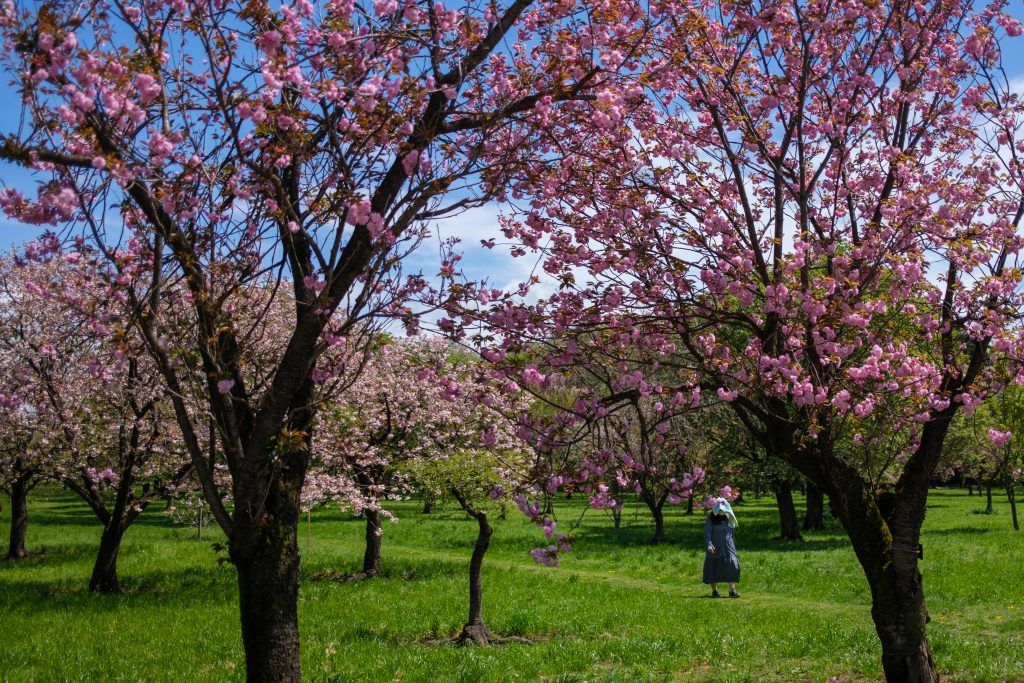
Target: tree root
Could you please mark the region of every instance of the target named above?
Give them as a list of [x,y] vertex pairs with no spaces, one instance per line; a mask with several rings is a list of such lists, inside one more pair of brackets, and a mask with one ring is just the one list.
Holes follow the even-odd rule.
[[379,573],[363,572],[359,572],[352,574],[343,574],[335,570],[328,569],[310,576],[308,580],[315,581],[329,581],[341,583],[349,583],[361,581],[378,577]]
[[487,646],[490,641],[490,634],[484,623],[476,623],[472,624],[467,624],[463,627],[462,631],[456,639],[456,644],[463,645],[473,644],[483,646]]

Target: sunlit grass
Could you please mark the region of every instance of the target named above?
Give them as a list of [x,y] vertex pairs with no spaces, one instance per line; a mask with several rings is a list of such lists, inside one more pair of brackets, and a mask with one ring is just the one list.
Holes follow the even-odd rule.
[[[668,519],[668,544],[648,546],[651,527],[644,510],[628,509],[618,531],[602,513],[588,513],[575,533],[577,546],[556,570],[533,565],[527,551],[545,539],[513,510],[499,520],[484,571],[484,616],[492,632],[529,638],[533,644],[507,644],[484,649],[457,647],[446,642],[462,625],[467,607],[466,571],[476,526],[455,508],[422,515],[415,500],[393,506],[401,521],[384,528],[384,577],[352,584],[309,580],[322,571],[355,572],[361,559],[362,522],[334,509],[318,511],[300,530],[303,581],[300,600],[304,678],[320,681],[576,681],[713,680],[717,681],[878,680],[881,674],[866,582],[841,530],[830,519],[827,531],[808,534],[804,544],[770,540],[777,532],[772,498],[739,505],[737,539],[743,570],[740,600],[710,600],[700,579],[703,554],[702,519],[673,508]],[[35,495],[30,504],[29,550],[42,554],[19,562],[0,561],[0,681],[239,680],[243,671],[234,569],[218,563],[211,544],[219,535],[208,529],[203,541],[157,512],[147,512],[126,536],[119,569],[124,596],[95,596],[85,590],[100,530],[85,506],[61,492]],[[1006,502],[997,498],[997,515],[982,515],[983,499],[958,491],[933,491],[924,535],[925,559],[922,565],[932,622],[929,631],[939,669],[955,681],[1002,681],[1024,679],[1024,534],[1012,531]],[[581,513],[582,500],[558,501],[560,531],[566,531]],[[6,540],[8,513],[5,509],[0,532]]]

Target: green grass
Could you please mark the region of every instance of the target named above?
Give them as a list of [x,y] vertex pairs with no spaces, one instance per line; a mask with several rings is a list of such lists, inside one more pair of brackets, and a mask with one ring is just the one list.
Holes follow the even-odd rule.
[[[497,527],[484,570],[484,616],[492,632],[533,638],[533,643],[462,649],[444,641],[459,631],[467,610],[466,572],[476,524],[454,509],[421,515],[414,500],[394,506],[401,520],[384,528],[384,577],[357,583],[314,581],[309,577],[324,570],[355,571],[361,558],[362,522],[333,508],[314,513],[309,546],[305,520],[300,530],[303,559],[300,611],[304,678],[313,681],[713,681],[879,680],[880,649],[873,629],[866,583],[843,533],[834,523],[800,543],[773,541],[777,523],[771,498],[740,505],[737,542],[743,568],[742,599],[711,601],[700,579],[703,554],[702,518],[670,511],[666,546],[649,547],[650,524],[644,511],[627,510],[620,531],[601,513],[589,512],[576,533],[576,548],[556,570],[531,564],[527,550],[544,539],[514,509]],[[99,597],[85,590],[101,529],[84,505],[64,493],[38,493],[30,502],[29,550],[42,553],[26,560],[0,562],[0,681],[217,681],[242,679],[243,668],[234,569],[217,563],[212,531],[199,543],[193,529],[176,526],[158,512],[147,512],[126,535],[119,566],[124,595]],[[931,619],[929,632],[939,669],[953,681],[1024,681],[1024,534],[1011,530],[1008,506],[997,498],[997,515],[982,515],[983,499],[960,491],[933,491],[924,533],[925,558],[922,564]],[[580,513],[579,502],[560,501],[561,531]],[[9,511],[4,510],[0,532],[6,540]]]

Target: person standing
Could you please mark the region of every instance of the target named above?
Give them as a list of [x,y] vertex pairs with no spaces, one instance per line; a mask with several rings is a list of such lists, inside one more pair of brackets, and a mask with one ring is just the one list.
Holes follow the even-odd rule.
[[729,584],[729,597],[734,598],[741,597],[735,587],[740,579],[740,565],[734,542],[734,530],[737,525],[735,514],[726,498],[716,498],[705,523],[705,537],[707,549],[703,570],[703,583],[710,584],[712,591],[711,598],[719,598],[718,583],[724,582]]

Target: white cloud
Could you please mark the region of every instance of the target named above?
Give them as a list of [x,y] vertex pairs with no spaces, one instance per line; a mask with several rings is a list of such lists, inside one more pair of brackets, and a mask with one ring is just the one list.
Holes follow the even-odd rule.
[[1024,94],[1024,74],[1020,74],[1009,79],[1009,89],[1011,93]]
[[[517,258],[511,257],[499,224],[502,209],[498,203],[490,203],[437,221],[431,226],[434,237],[424,243],[408,262],[409,267],[422,270],[425,275],[430,277],[437,273],[440,267],[440,241],[457,237],[460,241],[455,250],[463,256],[458,266],[465,278],[471,281],[487,281],[491,287],[503,289],[514,289],[537,270],[537,256],[530,254]],[[481,246],[481,241],[494,239],[497,244],[492,250]]]

